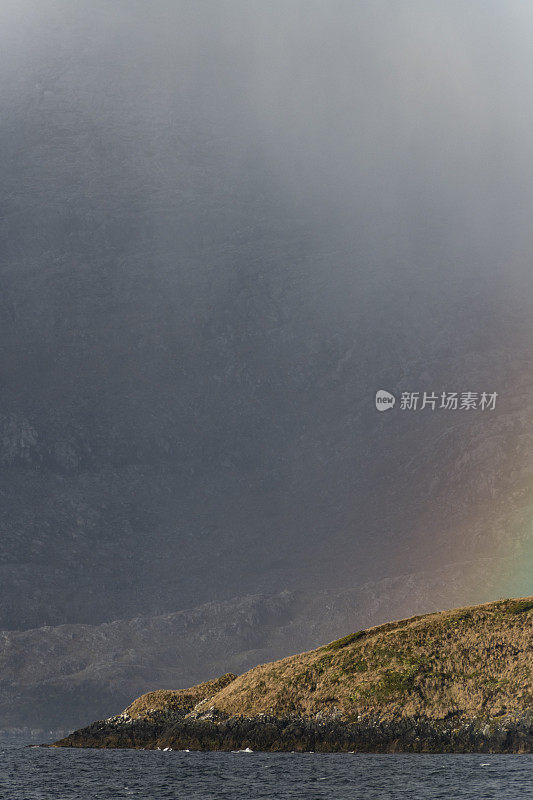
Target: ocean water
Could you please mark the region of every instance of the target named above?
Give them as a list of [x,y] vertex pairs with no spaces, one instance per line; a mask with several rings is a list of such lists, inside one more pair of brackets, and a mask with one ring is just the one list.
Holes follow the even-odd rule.
[[533,755],[410,755],[326,754],[212,753],[115,750],[94,750],[29,748],[19,740],[1,743],[0,800],[118,800],[136,798],[147,800],[282,800],[296,798],[300,800],[391,800],[400,798],[453,800],[459,798],[482,800],[530,800],[533,796]]

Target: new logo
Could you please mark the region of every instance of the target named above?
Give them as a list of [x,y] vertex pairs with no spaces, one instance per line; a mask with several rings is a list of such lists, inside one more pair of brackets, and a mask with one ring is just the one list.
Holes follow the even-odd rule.
[[377,390],[375,397],[375,403],[377,411],[385,411],[393,408],[395,404],[396,400],[395,396],[388,392],[384,390]]

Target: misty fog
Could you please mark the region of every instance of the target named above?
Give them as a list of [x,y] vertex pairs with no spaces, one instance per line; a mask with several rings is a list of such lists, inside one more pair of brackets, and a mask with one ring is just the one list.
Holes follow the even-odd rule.
[[[520,2],[299,2],[186,1],[0,2],[2,247],[0,308],[2,353],[3,574],[4,627],[20,627],[173,610],[215,598],[308,585],[348,585],[519,547],[524,533],[491,524],[507,513],[511,484],[522,491],[528,454],[512,388],[523,380],[531,339],[531,215],[533,194],[532,9]],[[372,402],[377,388],[499,391],[502,411],[492,419],[377,415]],[[480,456],[479,440],[486,437],[493,457]]]

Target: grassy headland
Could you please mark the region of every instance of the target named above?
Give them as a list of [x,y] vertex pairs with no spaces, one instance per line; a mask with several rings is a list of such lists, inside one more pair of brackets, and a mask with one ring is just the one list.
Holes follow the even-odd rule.
[[229,749],[242,746],[263,749],[468,751],[529,752],[533,751],[533,598],[529,597],[423,615],[359,631],[311,651],[255,667],[238,678],[230,674],[186,690],[148,692],[133,703],[120,715],[77,732],[56,744],[63,746],[109,746]]

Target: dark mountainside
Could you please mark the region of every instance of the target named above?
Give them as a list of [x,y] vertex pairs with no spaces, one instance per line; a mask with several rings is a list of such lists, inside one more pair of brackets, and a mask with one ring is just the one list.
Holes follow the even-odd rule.
[[[85,7],[29,3],[33,16],[5,21],[8,33],[0,67],[5,91],[0,126],[0,386],[0,659],[0,726],[81,724],[105,706],[122,707],[126,696],[158,684],[200,681],[199,651],[204,665],[239,669],[294,649],[317,646],[332,608],[338,632],[397,616],[483,600],[531,590],[515,565],[531,563],[531,270],[521,271],[527,243],[511,226],[521,190],[492,163],[492,138],[474,137],[480,164],[462,151],[456,161],[439,148],[422,100],[409,111],[435,143],[433,152],[411,151],[411,125],[397,101],[409,82],[400,68],[395,83],[361,64],[364,87],[348,99],[334,95],[338,71],[332,50],[311,68],[315,32],[307,21],[285,20],[304,68],[277,76],[286,89],[281,105],[261,93],[261,66],[271,69],[270,17],[252,23],[242,5],[238,23],[189,5],[175,25],[171,4],[163,3],[159,20],[135,4],[90,4]],[[498,391],[495,412],[375,412],[374,393],[378,390]],[[463,140],[447,104],[457,101],[445,93],[432,108],[443,132]],[[312,121],[290,98],[300,97],[315,108],[315,91],[324,116]],[[477,207],[476,175],[486,168],[487,209]],[[386,126],[373,98],[392,110]],[[461,222],[471,205],[477,209],[470,228]]]
[[415,617],[354,632],[317,649],[258,666],[240,676],[230,673],[188,689],[150,692],[136,699],[121,714],[101,720],[73,733],[52,745],[66,747],[128,747],[149,749],[313,751],[414,752],[478,752],[533,753],[533,598],[521,598]]

